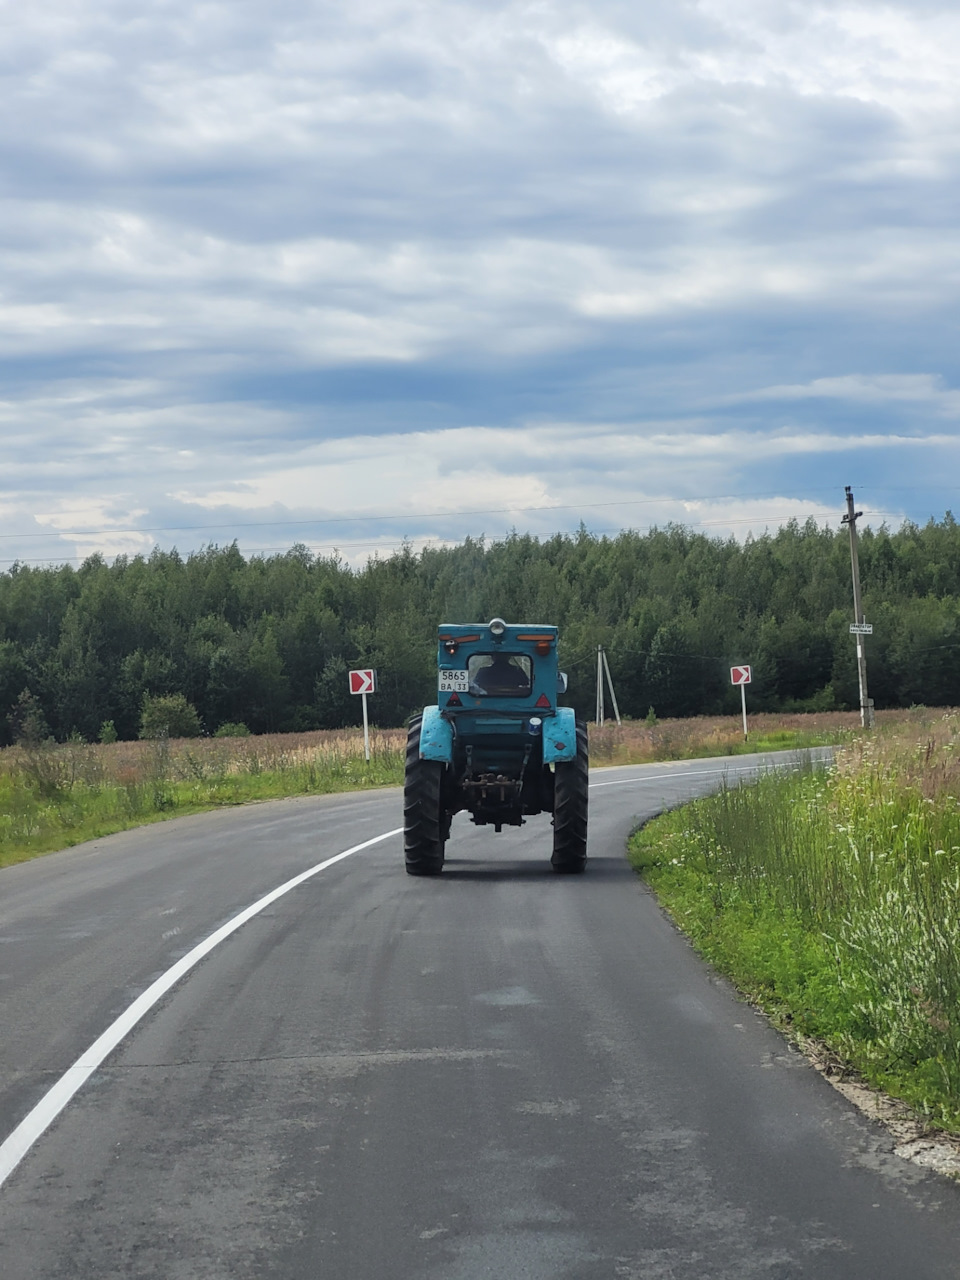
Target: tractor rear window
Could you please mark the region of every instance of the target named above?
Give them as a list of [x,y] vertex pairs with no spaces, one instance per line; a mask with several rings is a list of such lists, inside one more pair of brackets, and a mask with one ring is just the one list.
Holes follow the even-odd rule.
[[524,654],[509,654],[501,652],[493,654],[474,654],[469,657],[467,667],[470,693],[479,696],[523,696],[530,693],[532,686],[532,662],[530,657]]

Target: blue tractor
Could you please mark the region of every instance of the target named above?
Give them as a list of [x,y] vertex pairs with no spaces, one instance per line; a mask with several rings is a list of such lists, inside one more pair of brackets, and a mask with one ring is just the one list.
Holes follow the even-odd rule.
[[582,873],[586,862],[588,794],[588,748],[586,726],[570,708],[558,706],[558,696],[566,691],[566,676],[558,671],[557,627],[542,625],[509,625],[497,617],[485,625],[440,625],[438,639],[438,702],[411,721],[407,743],[404,796],[404,842],[406,871],[412,875],[439,875],[453,815],[465,809],[476,825],[520,826],[528,816],[546,812],[553,814],[552,867],[562,873]]

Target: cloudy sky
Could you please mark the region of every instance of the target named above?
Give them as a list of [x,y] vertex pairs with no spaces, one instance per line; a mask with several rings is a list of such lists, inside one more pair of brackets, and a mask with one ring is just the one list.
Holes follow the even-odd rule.
[[401,542],[588,528],[598,533],[676,521],[719,535],[772,528],[792,516],[838,521],[847,483],[874,524],[960,513],[960,349],[957,302],[960,279],[960,13],[954,4],[757,0],[243,0],[2,0],[0,134],[0,566],[237,541],[245,552],[283,550],[297,540],[355,561]]

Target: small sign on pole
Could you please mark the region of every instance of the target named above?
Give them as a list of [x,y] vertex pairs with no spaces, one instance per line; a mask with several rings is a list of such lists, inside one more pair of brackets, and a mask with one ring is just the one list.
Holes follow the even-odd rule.
[[862,635],[871,635],[873,632],[873,625],[865,622],[851,623],[849,629],[851,634]]
[[358,669],[349,671],[349,685],[351,694],[360,695],[362,699],[362,705],[365,759],[368,763],[370,759],[367,694],[377,692],[377,674],[375,669]]
[[747,738],[747,719],[745,695],[745,688],[752,680],[752,671],[749,665],[733,666],[730,670],[732,685],[741,687],[741,695],[743,730],[745,741]]

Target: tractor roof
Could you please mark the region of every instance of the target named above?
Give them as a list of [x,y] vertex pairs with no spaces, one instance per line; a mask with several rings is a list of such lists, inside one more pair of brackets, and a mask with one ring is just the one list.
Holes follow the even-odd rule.
[[468,624],[440,624],[438,631],[438,638],[441,644],[449,639],[459,644],[492,642],[497,643],[535,642],[546,640],[555,643],[559,629],[553,625],[520,623],[508,624],[499,619],[493,619],[490,623]]

